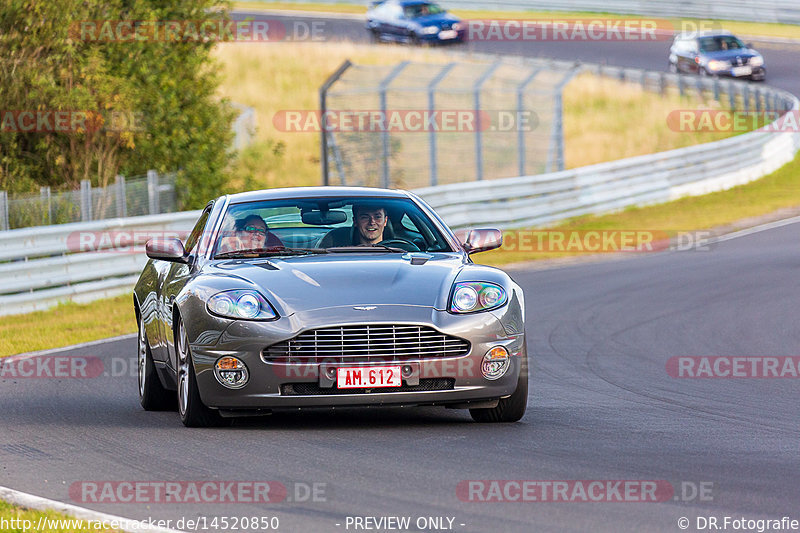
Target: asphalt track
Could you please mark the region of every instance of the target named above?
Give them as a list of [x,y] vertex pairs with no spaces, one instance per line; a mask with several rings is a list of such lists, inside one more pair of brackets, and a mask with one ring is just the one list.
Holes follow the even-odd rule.
[[[93,379],[0,379],[0,485],[129,518],[158,519],[279,516],[281,531],[356,531],[346,527],[348,516],[376,516],[452,517],[454,531],[680,531],[678,519],[690,518],[689,531],[697,531],[697,517],[765,518],[800,517],[797,379],[678,379],[667,374],[667,361],[674,356],[797,356],[800,335],[794,314],[800,297],[797,225],[793,224],[716,244],[711,250],[655,254],[547,270],[513,269],[510,274],[526,289],[528,346],[532,359],[529,411],[521,423],[500,426],[474,424],[466,413],[435,408],[329,410],[293,413],[240,421],[233,428],[193,430],[183,428],[175,412],[149,413],[140,410],[136,394],[135,339],[117,341],[57,354],[101,358],[106,374]],[[217,480],[279,481],[289,488],[289,500],[272,504],[87,503],[69,493],[76,482],[105,480],[142,482]],[[665,480],[675,488],[675,497],[659,503],[515,502],[462,502],[456,491],[461,480]],[[667,42],[646,44],[485,43],[480,51],[515,53],[651,68],[663,67]],[[762,47],[770,69],[768,83],[798,93],[797,51]],[[315,501],[299,501],[294,492],[314,483],[325,485]],[[342,24],[341,35],[363,39],[360,23],[331,19],[331,24]],[[702,499],[696,489],[707,487]]]
[[[129,339],[58,354],[100,357],[108,375],[92,379],[7,379],[0,381],[0,461],[4,486],[109,513],[146,520],[204,516],[279,516],[282,531],[346,531],[346,516],[454,516],[454,531],[679,531],[678,518],[689,517],[694,532],[697,517],[799,518],[797,379],[682,379],[669,376],[666,362],[673,356],[793,356],[800,341],[795,315],[800,292],[797,223],[716,244],[706,251],[668,252],[547,270],[514,269],[510,272],[526,291],[528,343],[533,363],[529,410],[521,422],[510,425],[479,425],[464,412],[433,408],[343,409],[293,413],[240,421],[233,428],[185,430],[175,412],[145,413],[138,405],[134,367],[135,340]],[[293,494],[296,484],[324,483],[324,501],[253,504],[86,503],[70,495],[69,488],[79,481],[251,480],[282,482]],[[463,502],[456,493],[460,480],[665,480],[675,488],[677,498],[655,503],[557,502]],[[703,501],[694,491],[707,486]]]

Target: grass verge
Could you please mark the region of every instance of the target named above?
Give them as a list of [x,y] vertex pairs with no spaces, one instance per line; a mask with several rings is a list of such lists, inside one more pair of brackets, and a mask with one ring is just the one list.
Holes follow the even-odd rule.
[[[717,19],[671,19],[638,15],[607,13],[556,11],[517,11],[471,10],[454,9],[450,11],[455,15],[465,19],[495,18],[500,19],[551,19],[555,17],[566,18],[596,18],[628,20],[647,18],[671,21],[675,28],[681,28],[681,20],[694,23],[686,28],[705,27],[710,29],[723,28],[734,33],[749,36],[758,36],[789,39],[798,39],[798,26],[787,24],[751,22]],[[326,4],[299,2],[278,2],[234,1],[233,7],[239,9],[313,11],[331,13],[365,14],[367,9],[364,4]],[[703,26],[696,26],[702,22]]]
[[[119,530],[107,529],[98,529],[94,527],[95,523],[71,518],[65,515],[52,511],[46,512],[25,509],[0,500],[0,522],[9,527],[3,527],[2,531],[24,533],[32,531],[39,533],[50,533],[99,532],[111,533]],[[15,524],[19,527],[11,527]],[[22,527],[27,525],[31,527]]]
[[113,298],[100,300],[87,304],[65,303],[48,310],[19,315],[0,316],[0,357],[21,353],[60,347],[136,332],[137,326],[133,310],[131,294]]

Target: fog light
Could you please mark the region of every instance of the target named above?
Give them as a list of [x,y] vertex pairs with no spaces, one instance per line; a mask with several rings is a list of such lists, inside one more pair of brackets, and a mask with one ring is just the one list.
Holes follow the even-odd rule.
[[502,346],[498,346],[493,348],[484,356],[481,367],[482,372],[484,377],[489,380],[496,380],[503,376],[507,371],[510,366],[510,357],[506,349]]
[[221,358],[215,363],[214,370],[215,377],[219,383],[227,388],[234,389],[238,389],[244,386],[247,382],[249,378],[249,374],[247,368],[244,363],[235,357],[230,356],[226,356]]

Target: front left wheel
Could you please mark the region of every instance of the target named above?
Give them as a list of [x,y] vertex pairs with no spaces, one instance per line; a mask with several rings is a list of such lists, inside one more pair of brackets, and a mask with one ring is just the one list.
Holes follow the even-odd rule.
[[517,387],[514,392],[508,397],[500,399],[497,406],[493,408],[488,408],[470,409],[470,414],[474,421],[484,423],[506,423],[517,422],[524,416],[527,407],[528,389],[528,379],[527,358],[522,361]]
[[176,349],[178,357],[178,408],[182,423],[187,427],[205,427],[225,425],[230,421],[221,417],[217,411],[209,408],[202,401],[200,395],[187,334],[183,322],[179,320],[176,338]]

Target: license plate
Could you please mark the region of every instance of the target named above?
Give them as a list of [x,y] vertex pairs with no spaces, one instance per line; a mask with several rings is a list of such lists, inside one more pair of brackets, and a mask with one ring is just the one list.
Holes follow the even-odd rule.
[[735,76],[747,76],[752,74],[752,70],[751,66],[747,65],[745,66],[734,67],[732,70],[732,74]]
[[400,387],[402,385],[401,376],[401,366],[371,366],[369,367],[351,367],[337,368],[337,388],[343,389],[354,388]]
[[439,32],[439,38],[442,39],[453,39],[457,37],[459,33],[455,30],[443,30]]

